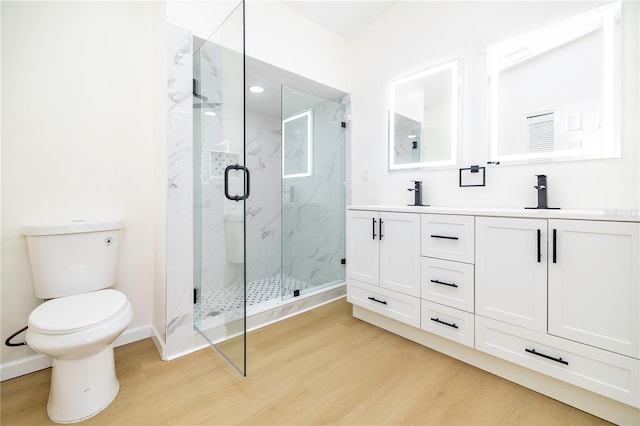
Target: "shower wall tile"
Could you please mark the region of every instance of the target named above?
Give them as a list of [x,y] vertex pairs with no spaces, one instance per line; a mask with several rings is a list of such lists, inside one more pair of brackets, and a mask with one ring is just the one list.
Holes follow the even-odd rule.
[[167,147],[167,277],[167,311],[166,342],[164,358],[170,358],[190,348],[193,340],[192,312],[193,264],[193,151],[192,79],[193,69],[192,33],[167,23],[167,72],[168,76]]
[[281,151],[281,124],[279,115],[271,115],[249,109],[246,113],[246,164],[251,173],[251,194],[246,203],[247,282],[270,277],[280,274],[281,268]]
[[284,274],[301,281],[316,285],[344,279],[344,266],[340,263],[344,255],[344,210],[345,206],[344,183],[344,130],[340,124],[343,119],[345,105],[339,105],[332,102],[321,102],[313,106],[314,126],[314,169],[311,177],[286,179],[284,185],[293,187],[294,200],[283,204],[283,222],[285,227],[283,235],[284,255],[283,269]]

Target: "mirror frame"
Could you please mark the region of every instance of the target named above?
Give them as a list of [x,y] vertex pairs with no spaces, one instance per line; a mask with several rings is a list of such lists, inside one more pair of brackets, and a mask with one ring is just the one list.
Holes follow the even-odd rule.
[[[389,170],[402,170],[424,168],[446,167],[457,166],[460,140],[459,126],[461,121],[460,116],[460,59],[457,58],[423,70],[391,82],[389,86],[388,139],[388,166]],[[422,161],[411,163],[395,164],[395,142],[394,138],[395,122],[395,107],[396,101],[395,96],[398,86],[443,71],[447,71],[451,73],[451,85],[450,89],[451,97],[451,118],[450,129],[451,133],[450,148],[449,152],[450,156],[448,160],[428,161]],[[424,127],[424,123],[421,123],[421,131]]]
[[[619,1],[614,3],[599,7],[498,43],[488,47],[487,64],[489,99],[489,160],[493,162],[504,162],[512,164],[547,161],[560,161],[617,158],[621,156],[620,124],[620,84],[615,82],[616,74],[620,75],[621,65],[621,35],[615,38],[615,24],[621,20],[621,6]],[[603,91],[602,95],[603,109],[603,139],[609,143],[599,149],[579,148],[545,152],[528,152],[516,154],[499,155],[498,93],[499,72],[518,64],[531,57],[529,55],[517,56],[521,52],[527,50],[527,44],[536,44],[551,36],[556,36],[563,31],[568,32],[580,32],[576,29],[595,25],[599,23],[602,27],[605,48],[603,52]]]
[[[313,111],[310,109],[305,111],[288,117],[282,121],[282,178],[289,178],[308,177],[312,175],[313,153]],[[286,153],[286,133],[285,129],[288,122],[297,120],[305,118],[307,122],[307,139],[306,137],[307,146],[306,171],[299,173],[287,174],[285,173],[286,167],[285,163]]]

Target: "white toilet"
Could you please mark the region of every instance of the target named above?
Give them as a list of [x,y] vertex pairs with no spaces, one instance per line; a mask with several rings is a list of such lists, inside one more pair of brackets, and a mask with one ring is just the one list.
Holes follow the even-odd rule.
[[58,423],[71,423],[84,420],[95,415],[107,407],[115,398],[119,390],[119,383],[116,377],[113,350],[113,343],[127,327],[133,316],[131,304],[122,292],[107,288],[115,285],[119,250],[122,235],[123,221],[99,222],[76,221],[65,223],[23,226],[22,232],[27,239],[36,298],[47,299],[29,315],[26,342],[33,350],[53,358],[51,385],[47,409],[50,419]]

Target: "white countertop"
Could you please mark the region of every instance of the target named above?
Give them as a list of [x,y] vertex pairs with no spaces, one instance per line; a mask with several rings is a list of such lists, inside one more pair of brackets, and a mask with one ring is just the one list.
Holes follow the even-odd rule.
[[517,217],[529,218],[562,219],[592,220],[611,221],[640,222],[640,210],[628,210],[610,209],[594,210],[562,209],[558,210],[550,209],[538,210],[534,209],[512,208],[457,207],[433,206],[417,207],[413,206],[391,205],[352,205],[347,207],[348,210],[366,210],[390,212],[420,213],[443,214],[450,214],[482,216]]

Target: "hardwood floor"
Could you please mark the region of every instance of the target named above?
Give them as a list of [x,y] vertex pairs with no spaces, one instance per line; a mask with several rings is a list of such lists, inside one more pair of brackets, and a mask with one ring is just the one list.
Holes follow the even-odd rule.
[[[248,377],[242,378],[211,349],[205,349],[169,362],[161,361],[150,339],[115,348],[116,363],[121,389],[116,399],[105,411],[81,424],[86,425],[204,425],[227,424],[333,424],[370,425],[431,424],[435,425],[472,424],[586,425],[608,424],[600,419],[351,317],[351,306],[343,299],[255,331],[248,336]],[[50,424],[46,412],[50,373],[48,369],[1,383],[1,425],[31,425]]]

